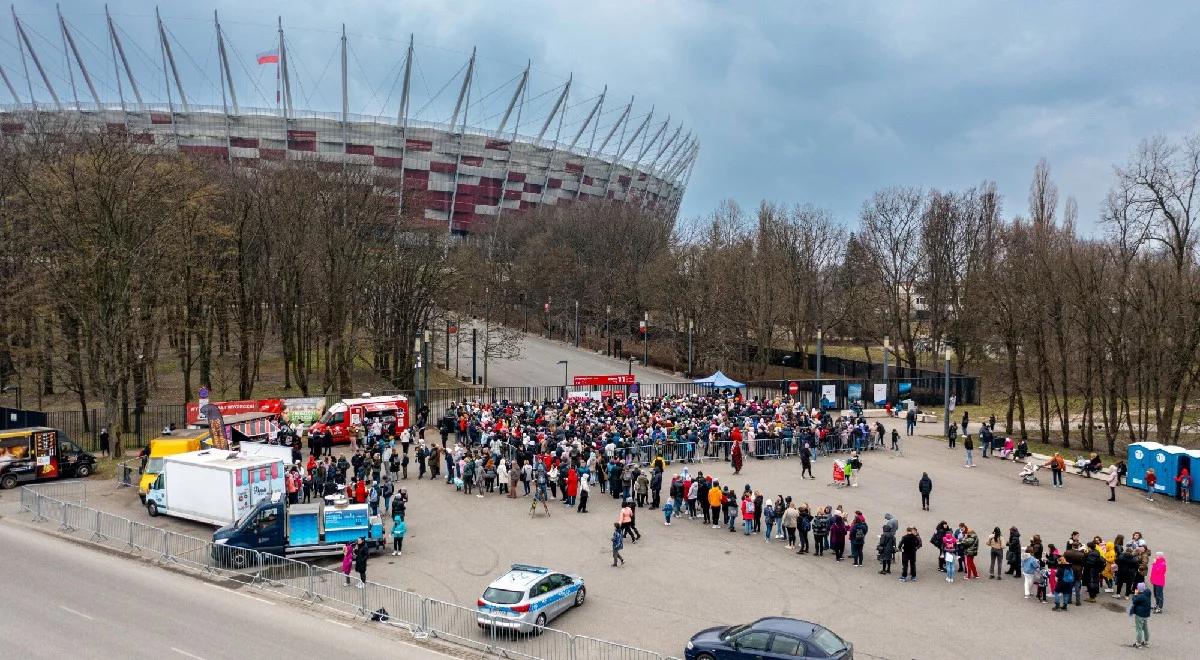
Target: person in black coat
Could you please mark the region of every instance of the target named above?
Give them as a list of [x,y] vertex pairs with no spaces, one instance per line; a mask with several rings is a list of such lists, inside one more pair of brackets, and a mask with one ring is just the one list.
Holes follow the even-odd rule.
[[1006,548],[1006,559],[1009,565],[1009,569],[1004,573],[1015,578],[1022,577],[1020,565],[1022,556],[1022,551],[1019,532],[1017,528],[1013,527],[1009,529],[1009,537]]
[[921,495],[922,509],[927,511],[929,510],[930,496],[932,488],[932,481],[926,472],[923,472],[922,476],[918,484],[918,488]]
[[916,568],[916,554],[922,543],[917,529],[913,527],[906,528],[906,533],[901,539],[898,546],[901,555],[902,565],[902,574],[899,580],[903,582],[910,580],[916,581],[917,577]]
[[353,549],[354,569],[359,574],[360,581],[359,587],[362,588],[365,584],[366,573],[369,550],[364,539],[360,537],[357,541]]

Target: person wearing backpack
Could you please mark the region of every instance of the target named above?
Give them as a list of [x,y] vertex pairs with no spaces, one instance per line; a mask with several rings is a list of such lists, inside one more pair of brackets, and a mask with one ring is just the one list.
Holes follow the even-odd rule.
[[750,492],[745,492],[742,497],[740,505],[740,511],[744,531],[744,535],[748,536],[752,533],[755,513],[755,508],[754,501]]
[[885,515],[885,520],[882,533],[877,544],[877,558],[881,565],[880,574],[886,575],[891,573],[891,565],[893,561],[896,550],[896,533],[897,522],[890,512]]
[[1055,488],[1063,488],[1063,482],[1062,475],[1065,469],[1065,461],[1061,455],[1056,452],[1047,463],[1047,467],[1051,468],[1052,478],[1052,486]]
[[829,518],[829,508],[827,507],[817,512],[817,514],[812,520],[812,556],[817,557],[823,556],[830,525]]
[[854,566],[859,567],[863,566],[863,550],[868,530],[868,526],[864,517],[861,511],[856,511],[854,521],[851,527],[850,533],[851,549],[851,557]]
[[380,504],[380,508],[386,513],[391,510],[391,502],[394,492],[394,486],[391,480],[385,476],[381,485],[379,494]]
[[773,533],[776,519],[776,514],[773,503],[769,500],[766,500],[763,505],[762,517],[765,528],[765,539],[768,544],[771,540],[771,537]]
[[611,545],[613,561],[612,566],[616,567],[619,561],[622,566],[625,562],[619,551],[623,548],[623,541],[622,524],[619,522],[614,522],[614,531],[611,538]]
[[1075,571],[1065,557],[1059,557],[1057,567],[1055,571],[1056,583],[1054,589],[1054,605],[1053,610],[1066,611],[1069,606],[1076,579]]

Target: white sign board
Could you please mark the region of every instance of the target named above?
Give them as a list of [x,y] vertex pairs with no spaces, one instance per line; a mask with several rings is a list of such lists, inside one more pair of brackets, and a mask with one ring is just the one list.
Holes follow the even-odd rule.
[[887,398],[887,385],[884,383],[875,383],[873,386],[873,400],[875,405],[882,406],[886,404]]

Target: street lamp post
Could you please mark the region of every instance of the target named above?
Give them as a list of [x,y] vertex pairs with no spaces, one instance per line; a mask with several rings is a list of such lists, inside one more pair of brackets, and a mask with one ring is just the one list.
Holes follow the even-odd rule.
[[445,345],[445,367],[448,371],[449,367],[450,339],[451,321],[447,318],[446,322]]
[[575,303],[575,317],[574,321],[575,347],[578,348],[580,343],[579,332],[579,302],[576,298]]
[[888,378],[890,338],[885,335],[883,343],[883,381],[885,385],[885,399],[886,399],[890,391]]
[[648,366],[648,334],[649,330],[648,323],[648,312],[644,312],[643,329],[644,345],[643,366]]
[[471,344],[471,384],[475,385],[477,381],[477,328],[472,327]]
[[421,389],[422,353],[422,337],[417,337],[414,341],[414,398],[416,399],[417,409],[420,410],[421,396]]
[[[433,348],[432,344],[433,334],[430,330],[424,330],[423,375],[423,392],[422,401],[427,401],[429,389],[429,369],[432,358],[432,352]],[[420,405],[417,409],[420,410]]]
[[[632,376],[632,367],[637,358],[631,355],[628,358],[628,370],[627,374]],[[626,385],[626,399],[628,400],[630,393],[631,385]]]
[[949,437],[950,421],[950,366],[952,355],[952,348],[947,347],[945,352],[944,391],[944,437]]
[[568,386],[568,360],[560,360],[556,363],[563,365],[564,371],[563,399],[564,397],[565,399]]
[[610,331],[610,324],[611,306],[606,304],[605,336],[606,340],[606,355],[612,358],[612,343]]
[[691,377],[693,368],[693,339],[694,321],[689,318],[688,325],[688,366],[687,373],[689,378]]
[[816,368],[816,378],[819,382],[821,380],[822,370],[823,346],[823,333],[821,329],[817,329],[817,345]]

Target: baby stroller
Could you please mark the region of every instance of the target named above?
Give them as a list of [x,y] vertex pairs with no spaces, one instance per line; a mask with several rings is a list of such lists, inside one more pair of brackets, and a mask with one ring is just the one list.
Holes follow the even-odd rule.
[[1041,466],[1036,465],[1031,462],[1027,462],[1025,466],[1019,474],[1023,484],[1036,486],[1040,485],[1040,482],[1036,475],[1037,470],[1039,470]]

